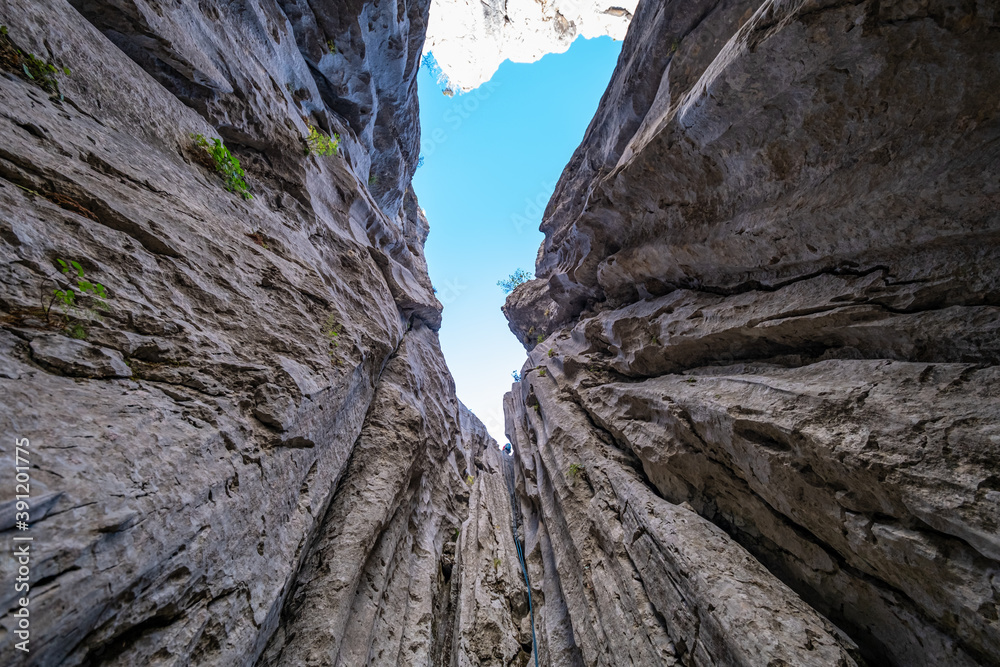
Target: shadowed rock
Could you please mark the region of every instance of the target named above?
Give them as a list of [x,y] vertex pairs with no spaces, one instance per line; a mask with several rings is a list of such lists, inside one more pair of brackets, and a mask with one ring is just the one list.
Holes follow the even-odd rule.
[[[535,280],[517,288],[504,306],[512,330],[531,353],[506,403],[508,435],[517,447],[525,481],[520,499],[535,534],[525,537],[536,588],[545,593],[540,636],[553,664],[615,664],[611,657],[672,641],[668,658],[687,664],[809,664],[809,654],[764,658],[768,636],[794,651],[797,621],[782,620],[797,606],[753,600],[739,612],[745,624],[766,607],[775,625],[759,633],[725,633],[699,655],[684,627],[707,629],[732,610],[707,589],[690,588],[681,602],[657,594],[664,581],[689,582],[661,552],[707,548],[699,538],[671,527],[680,515],[727,535],[727,545],[766,568],[748,576],[763,591],[792,590],[839,628],[825,636],[857,659],[851,640],[871,665],[996,665],[1000,654],[996,578],[1000,570],[994,469],[1000,462],[997,431],[1000,192],[1000,34],[996,7],[981,3],[735,1],[640,3],[613,79],[594,119],[547,206]],[[657,622],[638,623],[642,638],[624,640],[619,617],[647,605]],[[642,594],[618,601],[631,566]],[[714,558],[697,569],[710,578],[726,561]],[[620,611],[603,613],[612,597]]]

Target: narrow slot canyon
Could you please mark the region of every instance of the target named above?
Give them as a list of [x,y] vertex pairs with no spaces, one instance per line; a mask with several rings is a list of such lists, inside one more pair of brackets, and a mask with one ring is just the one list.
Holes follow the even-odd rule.
[[[736,667],[1000,667],[1000,4],[989,0],[641,0],[637,3],[420,0],[0,0],[0,538],[0,664],[15,667],[107,666]],[[503,63],[532,63],[591,37],[612,40],[619,57],[586,131],[537,213],[542,245],[507,282],[502,312],[523,361],[493,418],[467,406],[444,334],[452,304],[424,249],[435,223],[413,180],[435,138],[422,136],[417,77],[433,69],[437,98],[486,104]],[[477,212],[461,210],[475,236]]]

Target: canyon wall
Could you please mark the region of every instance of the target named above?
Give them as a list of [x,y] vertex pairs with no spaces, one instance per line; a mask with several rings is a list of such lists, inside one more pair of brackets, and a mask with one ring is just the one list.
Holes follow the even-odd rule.
[[518,493],[543,665],[683,664],[688,665],[1000,665],[1000,483],[1000,114],[1000,10],[996,3],[889,0],[704,0],[639,3],[608,91],[545,212],[535,279],[515,289],[504,311],[530,356],[505,403],[507,432],[517,451]]
[[[836,665],[1000,665],[998,334],[1000,294],[1000,17],[994,2],[701,0],[639,3],[608,92],[546,211],[535,279],[514,291],[504,310],[530,356],[504,405],[515,458],[500,453],[480,422],[458,401],[436,337],[442,316],[422,255],[428,226],[409,183],[420,152],[416,82],[430,2],[0,0],[0,452],[12,471],[0,503],[0,528],[8,548],[31,537],[31,653],[17,650],[20,602],[12,584],[0,589],[0,663],[15,665],[518,665]],[[247,195],[221,175],[197,137],[224,142],[246,170]],[[17,438],[30,482],[30,521],[20,525],[12,481]],[[338,155],[323,155],[315,137],[340,135]],[[13,583],[18,562],[6,556],[0,578]]]
[[[8,554],[0,562],[0,663],[7,665],[437,665],[450,663],[460,597],[452,580],[471,495],[479,494],[480,459],[494,441],[459,401],[437,341],[441,310],[427,274],[422,250],[429,228],[408,185],[420,151],[416,84],[429,3],[419,0],[373,4],[267,0],[228,2],[98,0],[1,0],[0,10],[0,340],[0,448],[5,462],[0,524]],[[18,564],[8,551],[30,536],[30,654],[18,649]],[[222,139],[243,166],[250,200],[231,190],[196,136]],[[16,524],[14,438],[27,439],[30,521],[25,530]],[[309,132],[340,137],[339,155],[306,151]]]

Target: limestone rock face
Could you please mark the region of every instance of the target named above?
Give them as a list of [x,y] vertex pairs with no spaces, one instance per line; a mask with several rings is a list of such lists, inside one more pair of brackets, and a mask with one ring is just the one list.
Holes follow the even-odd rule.
[[431,51],[452,89],[456,91],[468,91],[478,87],[490,79],[505,60],[520,63],[535,62],[548,53],[564,53],[578,37],[589,38],[608,36],[620,40],[624,38],[638,0],[611,2],[604,0],[556,0],[549,2],[530,0],[432,0],[425,51]]
[[[441,307],[433,295],[422,251],[428,229],[409,184],[419,141],[415,79],[429,3],[135,2],[128,0],[4,0],[0,8],[0,276],[0,454],[13,465],[15,437],[29,439],[31,524],[27,533],[16,529],[13,482],[0,496],[0,527],[8,553],[14,536],[32,536],[30,654],[16,649],[16,560],[0,560],[0,665],[166,665],[441,664],[453,654],[455,533],[467,519],[475,459],[492,442],[481,423],[459,403],[438,345]],[[194,135],[221,139],[242,164],[252,200],[230,191]],[[308,128],[341,135],[339,156],[306,155]],[[26,75],[15,48],[57,65],[53,83]],[[56,290],[76,294],[71,303],[57,299]]]
[[301,666],[380,664],[438,665],[450,648],[451,638],[445,627],[451,600],[450,578],[454,561],[456,534],[468,509],[469,490],[465,478],[474,472],[467,454],[478,453],[492,441],[484,432],[465,431],[456,405],[438,399],[450,393],[426,382],[448,374],[433,331],[421,326],[409,332],[385,368],[346,469],[311,550],[296,579],[276,632],[259,664]]
[[[422,253],[429,226],[409,185],[419,146],[415,78],[430,2],[2,0],[0,9],[0,447],[4,461],[13,461],[15,439],[27,439],[31,521],[24,531],[9,486],[0,499],[1,537],[32,537],[30,654],[16,650],[18,593],[0,587],[0,665],[532,665],[532,629],[543,665],[1000,665],[1000,540],[998,321],[1000,317],[1000,16],[994,3],[713,0],[640,4],[608,93],[547,208],[535,280],[514,291],[505,308],[530,357],[504,406],[515,459],[501,454],[481,423],[459,402],[437,341],[441,315]],[[221,140],[242,164],[252,200],[230,190],[196,136]],[[341,136],[339,156],[308,153],[306,138],[313,131]],[[14,582],[17,562],[3,558],[0,580]]]
[[511,493],[514,470],[513,460],[492,445],[474,459],[477,476],[473,485],[468,518],[463,526],[457,547],[456,580],[457,599],[454,640],[456,664],[462,666],[513,665],[523,667],[531,661],[532,645],[529,602],[514,540]]
[[535,280],[516,289],[504,306],[513,332],[524,342],[530,356],[504,405],[524,484],[519,493],[538,625],[541,653],[551,665],[646,664],[871,664],[908,666],[1000,664],[1000,566],[998,468],[1000,464],[1000,115],[1000,12],[994,3],[725,1],[640,3],[608,92],[546,210]]

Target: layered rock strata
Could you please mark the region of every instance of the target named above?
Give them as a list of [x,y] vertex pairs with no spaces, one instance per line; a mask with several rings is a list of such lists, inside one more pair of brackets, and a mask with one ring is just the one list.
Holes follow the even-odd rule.
[[[494,441],[458,401],[436,337],[441,312],[426,271],[422,245],[429,231],[409,184],[419,145],[415,81],[429,3],[337,4],[260,0],[237,3],[7,0],[0,6],[0,267],[0,425],[3,459],[13,461],[15,438],[29,438],[31,527],[16,531],[12,485],[0,500],[0,530],[8,547],[14,535],[34,538],[30,580],[31,653],[16,650],[16,560],[0,560],[0,663],[7,665],[124,665],[439,664],[450,659],[456,601],[450,579],[476,467],[472,460]],[[221,140],[243,166],[251,200],[230,191],[196,136]],[[306,154],[309,132],[340,137],[339,155]]]
[[613,79],[583,142],[564,172],[544,216],[535,280],[517,288],[504,306],[513,331],[529,349],[529,359],[506,402],[507,428],[523,473],[520,505],[527,517],[526,547],[545,664],[617,664],[628,654],[634,664],[769,664],[1000,665],[1000,543],[998,535],[1000,252],[1000,13],[993,3],[734,1],[640,3]]

